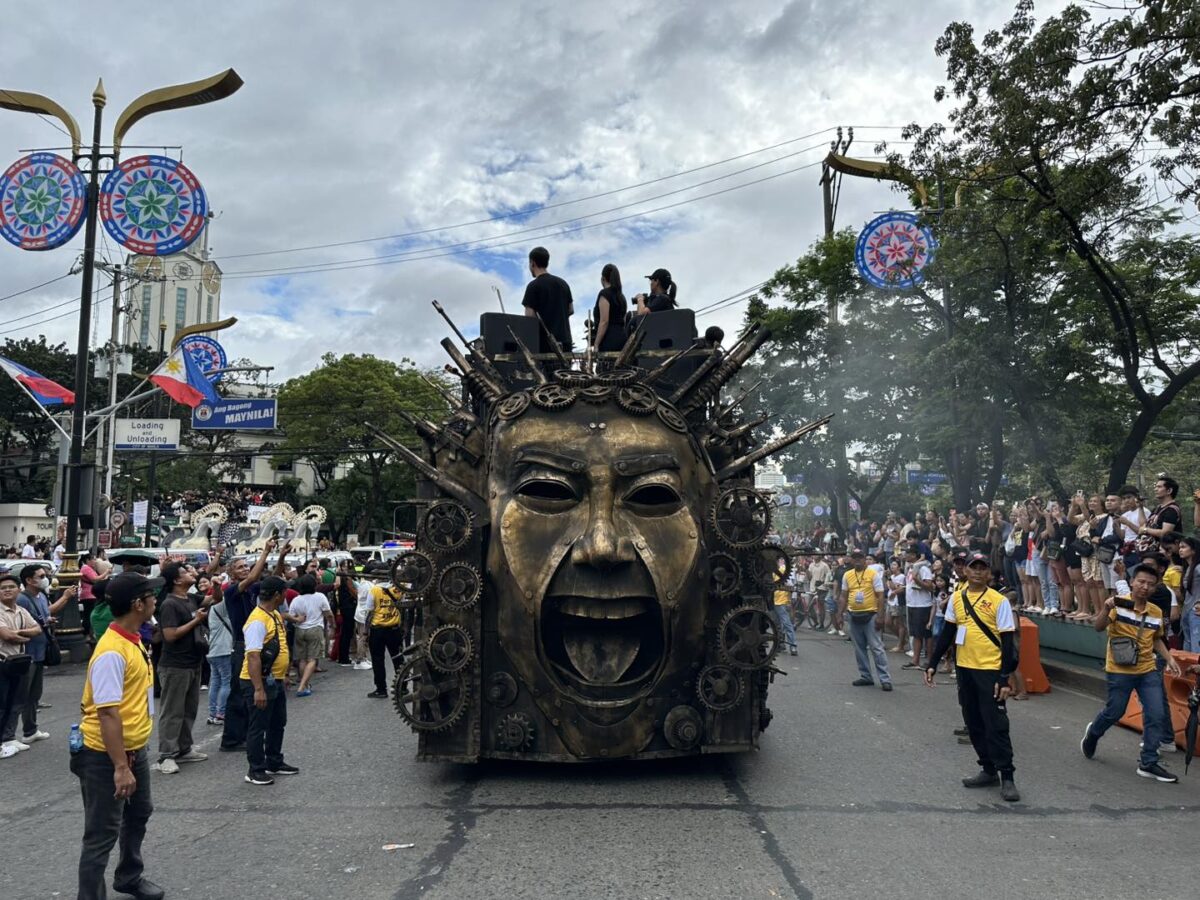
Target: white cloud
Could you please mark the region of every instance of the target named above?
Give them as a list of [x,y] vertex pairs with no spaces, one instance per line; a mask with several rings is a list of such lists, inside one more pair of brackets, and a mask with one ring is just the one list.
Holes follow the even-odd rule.
[[[23,39],[7,48],[0,86],[48,93],[83,119],[95,77],[103,74],[110,99],[105,135],[122,106],[144,90],[236,67],[247,85],[218,104],[148,118],[129,134],[130,144],[184,144],[184,160],[202,180],[218,217],[211,242],[227,273],[375,256],[408,246],[364,244],[281,255],[229,258],[239,254],[420,230],[619,188],[841,124],[896,125],[937,115],[930,97],[941,71],[932,43],[954,17],[994,26],[1011,11],[1009,2],[939,0],[903,9],[869,0],[839,4],[746,0],[737,4],[618,2],[484,4],[451,0],[438,4],[211,4],[198,16],[115,15],[97,19],[83,2],[60,4],[54,16],[23,19]],[[242,321],[225,339],[232,356],[259,359],[285,377],[308,369],[323,352],[368,352],[441,366],[444,326],[427,302],[438,297],[464,327],[496,305],[490,286],[500,286],[511,311],[520,303],[526,250],[539,242],[552,249],[552,269],[570,280],[577,296],[577,333],[606,261],[619,264],[628,288],[642,288],[641,275],[661,265],[675,273],[685,305],[700,306],[758,282],[800,254],[821,232],[820,193],[814,168],[636,221],[555,236],[521,238],[494,256],[461,255],[289,278],[282,295],[265,279],[226,278],[223,309]],[[540,212],[528,221],[501,221],[428,236],[430,244],[494,237],[648,197],[770,158],[766,155],[612,197]],[[38,255],[0,246],[0,297],[67,271],[82,237],[68,248]],[[859,224],[877,210],[905,202],[885,185],[846,181],[838,224]],[[62,136],[32,117],[0,111],[0,141],[14,160],[19,148],[60,144]],[[79,282],[73,278],[0,305],[0,323],[71,297]],[[661,205],[820,159],[819,151],[646,206]],[[74,343],[74,317],[38,326],[0,325]],[[859,129],[854,150],[868,155],[875,141],[896,133]],[[731,329],[740,318],[740,305],[703,321]],[[776,151],[780,154],[830,139],[824,136]],[[61,28],[89,14],[87,29]],[[372,313],[336,316],[331,309]]]

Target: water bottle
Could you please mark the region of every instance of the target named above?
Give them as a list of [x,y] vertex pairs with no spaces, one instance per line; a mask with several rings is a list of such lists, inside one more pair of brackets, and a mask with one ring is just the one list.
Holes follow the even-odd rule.
[[72,724],[68,740],[69,748],[71,754],[77,754],[83,748],[84,744],[83,736],[81,732],[79,724]]

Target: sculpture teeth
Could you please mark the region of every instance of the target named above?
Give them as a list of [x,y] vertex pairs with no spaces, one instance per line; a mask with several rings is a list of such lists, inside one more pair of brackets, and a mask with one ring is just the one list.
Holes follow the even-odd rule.
[[562,601],[560,609],[563,614],[584,618],[616,620],[635,617],[647,611],[648,605],[645,600],[634,598],[618,600],[601,600],[573,597]]

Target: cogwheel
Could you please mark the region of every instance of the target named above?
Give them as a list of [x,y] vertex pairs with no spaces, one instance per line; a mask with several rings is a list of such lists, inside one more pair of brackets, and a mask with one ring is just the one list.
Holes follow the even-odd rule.
[[473,528],[473,516],[466,507],[454,500],[442,500],[431,505],[422,518],[420,532],[423,538],[422,545],[436,553],[447,553],[458,549],[467,543],[471,536]]
[[669,711],[664,721],[663,727],[664,735],[668,743],[675,749],[683,751],[694,749],[699,743],[703,733],[703,723],[697,710],[690,706],[680,704]]
[[598,374],[596,378],[600,383],[611,386],[620,386],[630,384],[640,377],[642,373],[636,369],[628,368],[620,368]]
[[519,751],[528,750],[533,746],[536,736],[536,727],[529,717],[522,713],[515,712],[504,715],[500,720],[496,729],[496,742],[501,749],[509,751]]
[[748,670],[762,668],[770,664],[779,650],[779,635],[774,619],[766,610],[747,605],[743,605],[732,610],[723,617],[718,628],[718,645],[722,659],[736,668]]
[[431,664],[438,670],[448,673],[458,672],[466,667],[473,657],[474,649],[472,638],[467,630],[457,625],[445,625],[435,629],[426,640],[425,653]]
[[482,591],[482,581],[478,569],[468,563],[454,563],[445,567],[437,576],[437,592],[442,601],[449,607],[456,610],[467,610],[475,605]]
[[651,388],[638,384],[632,384],[618,388],[616,395],[616,402],[624,411],[632,415],[639,416],[650,415],[658,405],[658,397]]
[[534,389],[531,395],[531,399],[534,405],[546,410],[559,410],[568,408],[575,402],[577,394],[575,390],[562,384],[548,383]]
[[578,390],[577,394],[580,400],[590,404],[600,405],[608,401],[612,396],[612,388],[601,384],[592,384]]
[[424,593],[428,588],[433,578],[435,567],[429,556],[417,550],[409,550],[399,555],[393,563],[391,572],[392,582],[396,586],[409,585],[409,592],[415,595]]
[[689,430],[687,423],[683,416],[677,411],[669,406],[660,403],[657,409],[657,414],[660,420],[671,429],[679,433],[687,434]]
[[709,518],[717,535],[727,545],[736,549],[748,549],[760,544],[770,529],[770,505],[764,497],[755,490],[745,487],[736,487],[723,490],[715,502]]
[[710,590],[713,595],[719,598],[729,597],[736,593],[740,585],[741,573],[739,565],[732,555],[721,553],[715,553],[710,555],[709,561],[710,567]]
[[530,395],[525,390],[508,395],[495,406],[496,414],[500,419],[507,420],[515,419],[527,410],[530,404]]
[[696,693],[701,703],[709,709],[718,713],[730,710],[740,704],[744,691],[744,683],[741,677],[732,667],[722,664],[709,665],[701,670],[697,678]]
[[565,369],[561,369],[554,372],[554,378],[560,384],[570,388],[577,388],[584,387],[594,382],[595,378],[590,374],[582,371]]
[[490,703],[500,709],[510,705],[516,700],[518,693],[518,686],[513,676],[506,672],[496,672],[489,678],[486,697]]
[[776,588],[785,583],[787,578],[791,571],[790,556],[777,544],[767,544],[759,549],[751,552],[750,557],[750,572],[756,583],[763,587]]
[[469,698],[469,685],[461,673],[442,673],[432,669],[424,657],[418,655],[408,660],[397,672],[393,687],[393,705],[399,715],[416,731],[434,732],[444,730],[454,725],[466,711]]

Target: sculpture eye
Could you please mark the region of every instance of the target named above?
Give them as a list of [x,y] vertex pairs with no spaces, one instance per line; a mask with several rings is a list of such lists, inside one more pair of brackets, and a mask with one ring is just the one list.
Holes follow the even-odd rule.
[[636,512],[645,515],[667,515],[676,511],[682,503],[681,497],[675,489],[669,485],[661,483],[644,484],[636,488],[627,495],[624,502]]
[[523,481],[514,492],[521,501],[532,509],[549,512],[561,511],[578,502],[578,496],[571,486],[561,481],[539,478]]

